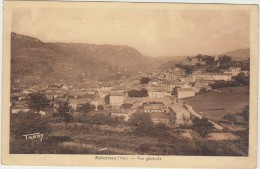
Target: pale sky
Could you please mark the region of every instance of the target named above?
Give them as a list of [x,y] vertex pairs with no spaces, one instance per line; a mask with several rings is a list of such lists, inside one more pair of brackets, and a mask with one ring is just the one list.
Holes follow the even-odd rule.
[[192,10],[142,9],[116,9],[112,10],[104,9],[34,9],[17,9],[13,12],[12,21],[12,31],[18,33],[38,38],[44,42],[70,42],[79,43],[102,44],[125,45],[132,46],[145,55],[150,56],[172,56],[195,55],[199,53],[206,54],[219,54],[225,52],[243,48],[249,48],[249,20],[250,16],[248,11],[235,11],[225,10],[221,11],[197,10]]

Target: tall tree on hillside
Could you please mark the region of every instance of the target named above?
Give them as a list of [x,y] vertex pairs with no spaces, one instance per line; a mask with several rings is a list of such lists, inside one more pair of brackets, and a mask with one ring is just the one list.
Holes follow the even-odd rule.
[[50,100],[48,100],[44,94],[40,92],[35,92],[37,93],[30,93],[29,96],[29,106],[32,110],[33,109],[37,111],[38,114],[39,112],[39,111],[43,110],[48,107],[50,106]]
[[110,104],[110,95],[106,95],[104,99],[106,105]]
[[68,124],[73,118],[71,111],[72,109],[70,105],[69,106],[69,102],[60,102],[59,101],[57,110],[58,114],[57,115],[63,118],[66,124],[66,129]]

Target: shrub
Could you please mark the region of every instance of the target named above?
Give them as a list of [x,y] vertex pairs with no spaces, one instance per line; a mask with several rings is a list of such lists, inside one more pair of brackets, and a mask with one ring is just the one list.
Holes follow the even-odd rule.
[[80,104],[82,105],[78,107],[77,110],[77,111],[86,112],[86,113],[90,111],[95,109],[95,106],[94,106],[89,103],[82,103],[84,104]]
[[211,89],[215,89],[227,87],[235,87],[240,86],[240,83],[236,81],[219,81],[215,82],[211,84],[208,84],[213,88]]
[[194,66],[185,65],[182,67],[185,71],[185,74],[189,75],[190,74],[193,72],[194,68]]
[[15,138],[22,138],[22,135],[36,133],[43,133],[45,134],[49,132],[50,131],[47,118],[43,117],[42,117],[38,114],[33,113],[31,112],[27,112],[29,113],[11,114],[10,124],[10,128],[11,134],[13,134]]
[[58,105],[57,112],[59,113],[53,115],[55,116],[62,117],[66,123],[67,125],[67,123],[72,121],[73,119],[73,115],[72,117],[71,111],[72,109],[70,105],[69,107],[69,102],[59,102]]
[[37,93],[30,93],[29,96],[29,107],[32,109],[36,110],[38,112],[45,109],[46,108],[50,106],[50,100],[48,100],[44,94],[40,92],[35,92]]
[[138,113],[132,114],[134,115],[130,118],[129,123],[131,126],[141,128],[148,127],[152,127],[153,125],[153,123],[149,114],[147,113],[140,113],[136,112]]
[[249,76],[245,76],[245,74],[243,73],[241,73],[237,76],[236,76],[235,80],[241,84],[245,85],[249,85],[250,80]]
[[142,77],[140,80],[140,84],[148,84],[150,80],[150,78],[148,77]]
[[139,90],[132,90],[128,91],[128,96],[131,97],[148,97],[148,91],[146,89],[143,89]]
[[104,111],[104,106],[103,105],[99,105],[98,104],[97,109],[102,111],[103,109]]
[[209,121],[207,118],[204,118],[200,119],[196,117],[196,118],[193,119],[193,121],[192,130],[201,137],[204,138],[208,137],[207,136],[213,128],[213,124],[210,122]]
[[110,102],[110,95],[106,95],[104,99],[106,105],[108,105]]
[[167,129],[167,127],[165,123],[160,122],[158,123],[157,123],[153,126],[156,128],[160,130],[164,130],[163,131]]
[[197,94],[202,94],[207,93],[207,89],[204,87],[203,86]]
[[223,119],[227,120],[232,123],[232,125],[236,123],[237,121],[236,116],[233,114],[225,114],[223,118]]
[[249,122],[249,106],[248,105],[244,107],[241,113],[238,113],[238,115],[242,116],[244,120],[244,121]]

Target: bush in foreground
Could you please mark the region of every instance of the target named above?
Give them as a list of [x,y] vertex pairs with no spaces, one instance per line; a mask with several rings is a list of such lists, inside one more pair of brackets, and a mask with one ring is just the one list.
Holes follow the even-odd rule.
[[201,137],[204,138],[206,138],[210,132],[213,128],[213,124],[210,122],[209,121],[207,118],[203,118],[201,119],[196,117],[196,118],[193,119],[193,121],[192,130]]

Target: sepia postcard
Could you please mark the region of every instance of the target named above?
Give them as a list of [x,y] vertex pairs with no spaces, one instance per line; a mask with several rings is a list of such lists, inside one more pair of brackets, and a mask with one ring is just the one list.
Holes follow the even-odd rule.
[[77,166],[114,167],[143,167],[214,168],[256,168],[257,141],[258,45],[258,5],[228,4],[143,3],[111,2],[14,1],[4,1],[3,48],[2,143],[2,165]]

